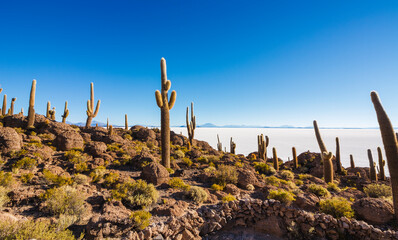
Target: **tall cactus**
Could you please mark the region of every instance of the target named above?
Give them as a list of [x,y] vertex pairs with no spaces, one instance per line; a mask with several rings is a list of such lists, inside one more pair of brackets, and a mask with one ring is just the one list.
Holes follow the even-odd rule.
[[51,104],[49,100],[47,103],[46,116],[46,118],[50,119],[50,116]]
[[13,114],[14,116],[14,109],[15,101],[18,99],[16,98],[12,98],[9,111],[8,110],[8,115],[12,116]]
[[269,144],[269,140],[268,136],[265,136],[265,141],[264,139],[264,135],[262,134],[260,135],[258,135],[258,152],[259,158],[263,159],[263,160],[267,161],[267,148]]
[[[328,158],[330,153],[331,152],[328,152],[324,143],[321,137],[317,123],[317,121],[315,120],[313,121],[314,129],[317,141],[321,151],[321,155],[323,162],[323,172],[324,178],[327,183],[332,182],[333,182],[333,175],[334,171],[333,168],[333,164],[331,160],[332,157]],[[332,173],[330,178],[330,172]]]
[[125,129],[127,132],[128,128],[128,117],[126,113],[125,115]]
[[170,168],[170,121],[169,116],[170,118],[169,112],[173,107],[175,103],[176,97],[176,91],[172,91],[169,101],[168,96],[168,92],[171,86],[171,81],[167,79],[166,59],[162,58],[160,63],[161,69],[161,92],[157,89],[155,93],[156,101],[158,106],[161,110],[161,137],[162,159],[162,163],[166,168]]
[[108,130],[108,134],[111,135],[113,135],[113,127],[114,126],[110,125]]
[[50,110],[49,111],[49,119],[53,120],[54,122],[55,120],[55,113],[56,115],[55,107],[54,107]]
[[87,113],[86,127],[90,127],[92,122],[92,119],[96,117],[98,113],[101,101],[102,100],[98,100],[97,103],[95,110],[94,112],[94,86],[92,82],[91,81],[90,88],[90,100],[87,101],[87,108],[86,115]]
[[340,138],[336,137],[336,168],[337,166],[336,172],[338,173],[342,173],[342,167],[340,153],[340,148],[339,139]]
[[393,194],[393,201],[395,218],[398,219],[398,151],[397,138],[390,120],[381,103],[376,91],[371,92],[371,97],[377,116],[378,121],[380,128],[382,138],[387,160],[388,167],[390,174],[391,185]]
[[66,119],[69,115],[68,103],[69,102],[65,101],[64,114],[63,112],[62,118],[62,122],[65,123],[66,121]]
[[222,152],[222,143],[220,141],[218,133],[217,136],[217,141],[218,139],[217,147],[218,151]]
[[2,114],[4,117],[7,113],[6,109],[7,111],[7,97],[6,93],[3,97],[2,113]]
[[234,143],[231,136],[230,141],[230,153],[235,154],[235,150],[236,146],[235,141]]
[[377,182],[378,178],[377,180],[376,164],[373,160],[373,158],[372,153],[370,149],[367,150],[368,155],[370,171],[370,177],[371,181],[373,181]]
[[276,149],[277,148],[273,147],[273,165],[275,170],[278,171],[279,171],[279,163]]
[[196,128],[196,118],[194,114],[193,106],[193,102],[191,102],[191,119],[189,122],[189,117],[188,113],[189,111],[189,107],[187,107],[186,112],[186,124],[188,133],[189,143],[189,149],[192,145],[193,147],[194,132]]
[[109,129],[109,118],[107,118],[107,125],[106,126],[108,131]]
[[383,181],[385,181],[386,180],[384,168],[385,164],[385,160],[383,160],[382,151],[380,147],[377,148],[378,153],[379,169],[380,174],[378,175],[380,175],[380,179]]
[[355,168],[355,162],[354,161],[353,156],[354,155],[350,154],[350,166],[351,168]]
[[35,111],[34,107],[35,103],[36,83],[36,82],[35,78],[32,82],[31,90],[30,95],[29,105],[28,114],[28,121],[27,128],[34,128],[35,116]]
[[296,148],[294,147],[292,147],[293,161],[295,170],[296,169],[298,169],[298,160],[296,152]]

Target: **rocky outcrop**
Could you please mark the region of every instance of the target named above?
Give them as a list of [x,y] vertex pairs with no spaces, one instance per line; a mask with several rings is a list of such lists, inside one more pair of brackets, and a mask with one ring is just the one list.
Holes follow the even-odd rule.
[[22,145],[22,139],[20,135],[12,128],[8,127],[0,127],[0,151],[3,153],[7,153],[13,151],[17,151],[21,149]]
[[55,140],[56,145],[58,149],[64,151],[68,151],[74,148],[83,148],[84,144],[84,143],[83,139],[79,133],[73,130],[69,131],[63,132],[58,135],[57,136]]
[[358,217],[370,223],[377,224],[384,224],[392,220],[394,216],[394,211],[393,207],[391,203],[383,199],[379,198],[362,198],[354,202],[353,206],[352,206],[354,210]]
[[102,142],[95,141],[88,143],[85,147],[85,151],[94,156],[100,156],[101,154],[106,152],[107,148],[106,144]]
[[144,167],[141,176],[142,180],[143,179],[150,183],[154,183],[152,184],[157,185],[164,183],[167,183],[169,180],[169,173],[167,169],[159,163],[153,162]]
[[239,168],[238,171],[238,184],[237,182],[238,187],[242,188],[243,189],[247,189],[247,185],[249,184],[256,185],[258,182],[257,177],[256,177],[254,172],[247,169],[241,168]]

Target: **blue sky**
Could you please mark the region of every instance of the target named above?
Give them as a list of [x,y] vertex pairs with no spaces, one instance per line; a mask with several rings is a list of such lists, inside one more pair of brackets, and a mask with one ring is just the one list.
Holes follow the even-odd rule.
[[198,124],[210,122],[218,125],[235,124],[278,126],[283,125],[312,126],[312,120],[317,119],[320,126],[329,127],[359,127],[378,126],[369,94],[371,90],[377,90],[394,124],[398,125],[397,91],[398,87],[398,1],[209,1],[175,0],[165,1],[3,1],[0,6],[0,84],[8,98],[17,97],[16,108],[27,109],[29,91],[32,79],[37,79],[36,112],[44,113],[48,100],[57,108],[57,119],[60,120],[65,100],[69,101],[70,116],[68,120],[74,122],[84,122],[90,82],[95,83],[95,98],[102,101],[99,113],[95,120],[105,122],[108,116],[112,124],[124,124],[124,114],[128,113],[130,124],[159,125],[160,113],[155,100],[154,91],[160,88],[160,57],[167,59],[168,76],[172,83],[171,89],[177,91],[177,101],[171,112],[171,125],[184,125],[186,108],[193,100]]

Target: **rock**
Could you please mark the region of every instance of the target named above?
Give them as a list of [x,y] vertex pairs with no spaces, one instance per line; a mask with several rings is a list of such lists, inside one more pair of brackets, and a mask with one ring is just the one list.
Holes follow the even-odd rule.
[[177,134],[172,131],[170,133],[170,140],[173,145],[178,145],[182,146],[187,142],[185,137],[185,139],[184,140],[184,136]]
[[22,145],[22,139],[20,135],[12,128],[8,127],[0,127],[0,151],[3,153],[7,153],[11,151],[18,151],[21,149]]
[[183,215],[188,207],[189,204],[187,202],[183,201],[175,201],[177,200],[170,198],[172,199],[167,199],[167,203],[163,205],[160,205],[154,208],[152,212],[153,212],[153,214],[165,216],[170,216],[179,217]]
[[255,230],[265,233],[266,233],[279,237],[283,237],[286,233],[285,227],[281,220],[277,217],[275,216],[271,216],[267,218],[256,222],[255,227],[254,225]]
[[361,198],[363,199],[356,200],[352,206],[357,216],[372,224],[384,224],[392,220],[394,216],[393,214],[394,212],[393,205],[389,202],[383,199],[377,198]]
[[135,139],[137,139],[144,142],[151,142],[155,144],[155,145],[159,145],[158,144],[156,140],[156,134],[154,130],[141,126],[137,125],[130,128],[130,129],[132,133],[132,137]]
[[224,189],[225,192],[235,196],[239,195],[240,191],[239,188],[232,184],[227,184]]
[[107,148],[106,144],[102,142],[93,141],[93,142],[88,143],[85,147],[85,151],[86,151],[92,155],[95,156],[100,156],[101,154],[106,152]]
[[296,200],[294,203],[296,205],[300,208],[309,211],[315,211],[317,210],[317,206],[316,206],[319,201],[318,197],[315,195],[311,193],[303,193],[297,195]]
[[169,180],[169,173],[167,169],[165,167],[158,163],[152,162],[154,163],[151,163],[145,167],[144,168],[141,175],[141,178],[145,180],[149,183],[153,183],[155,185],[159,185],[163,183],[167,183]]
[[83,148],[84,144],[84,143],[83,139],[79,133],[73,130],[69,131],[67,131],[60,134],[56,137],[55,141],[57,148],[63,151],[68,151],[74,148]]
[[151,154],[148,150],[144,149],[143,148],[140,154],[135,156],[131,162],[135,168],[140,169],[143,163],[146,163],[159,162],[159,159]]
[[199,150],[195,149],[192,149],[185,154],[191,157],[191,159],[199,158],[202,154]]
[[252,184],[253,185],[257,184],[258,181],[255,175],[255,173],[247,169],[241,168],[239,168],[238,171],[238,182],[237,184],[240,188],[245,189],[246,189],[248,184]]

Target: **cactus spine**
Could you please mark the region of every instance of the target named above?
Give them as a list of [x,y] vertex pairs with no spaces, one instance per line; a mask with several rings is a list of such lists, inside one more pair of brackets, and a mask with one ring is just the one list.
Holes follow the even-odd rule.
[[230,153],[235,154],[235,150],[236,146],[235,141],[234,143],[231,136],[230,141]]
[[265,136],[265,141],[264,139],[264,135],[262,134],[260,135],[258,135],[258,152],[259,158],[263,159],[263,160],[267,161],[267,148],[269,144],[269,140],[268,136]]
[[332,182],[333,182],[333,173],[334,173],[332,160],[330,159],[333,157],[328,158],[331,153],[327,151],[326,147],[321,137],[317,123],[317,122],[315,119],[313,122],[315,134],[317,139],[317,141],[321,151],[321,155],[323,162],[323,172],[324,178],[327,183]]
[[296,148],[294,147],[292,147],[293,161],[295,170],[296,169],[298,169],[298,160],[296,152]]
[[373,181],[377,182],[376,164],[373,160],[373,158],[372,153],[370,149],[367,150],[368,155],[370,171],[370,177],[371,181]]
[[339,139],[340,138],[336,137],[336,167],[337,167],[336,171],[337,173],[341,173],[342,171],[342,167],[340,153],[340,148]]
[[125,129],[127,132],[128,128],[128,117],[126,113],[125,115]]
[[350,153],[350,164],[351,168],[355,168],[355,163],[353,157],[352,153],[351,155]]
[[378,153],[379,167],[380,179],[384,181],[386,180],[384,168],[385,164],[385,160],[383,160],[382,151],[380,147],[377,148]]
[[8,115],[12,116],[13,114],[14,116],[14,107],[16,99],[17,98],[12,98],[11,103],[10,110],[9,108]]
[[86,113],[87,113],[86,127],[90,127],[91,125],[92,119],[96,117],[98,113],[101,101],[99,100],[98,99],[97,104],[94,112],[94,86],[92,82],[91,81],[90,88],[90,100],[87,101],[87,109]]
[[32,83],[30,95],[29,105],[28,114],[28,121],[27,128],[34,128],[35,114],[34,106],[35,104],[36,83],[36,80],[33,80]]
[[278,171],[279,171],[279,163],[277,155],[277,152],[275,147],[273,147],[273,165],[275,170]]
[[222,143],[220,141],[218,133],[217,135],[217,141],[218,139],[217,147],[218,151],[221,151],[222,153]]
[[172,91],[169,101],[168,96],[168,92],[171,86],[171,81],[167,79],[166,59],[162,58],[160,63],[161,69],[161,93],[159,90],[155,91],[155,95],[157,104],[161,111],[161,137],[162,159],[162,163],[166,168],[170,168],[170,125],[169,112],[173,107],[175,103],[176,97],[176,91]]
[[69,102],[65,101],[64,114],[63,112],[62,118],[62,122],[65,123],[66,121],[66,119],[69,115],[68,103]]
[[3,97],[2,113],[3,117],[4,116],[8,113],[6,111],[7,109],[7,96],[6,93]]
[[189,111],[189,107],[187,107],[186,112],[186,124],[188,133],[189,143],[189,150],[192,145],[193,147],[194,130],[195,132],[196,126],[196,118],[194,114],[193,106],[193,102],[191,102],[191,121],[189,121],[189,117],[188,113]]

